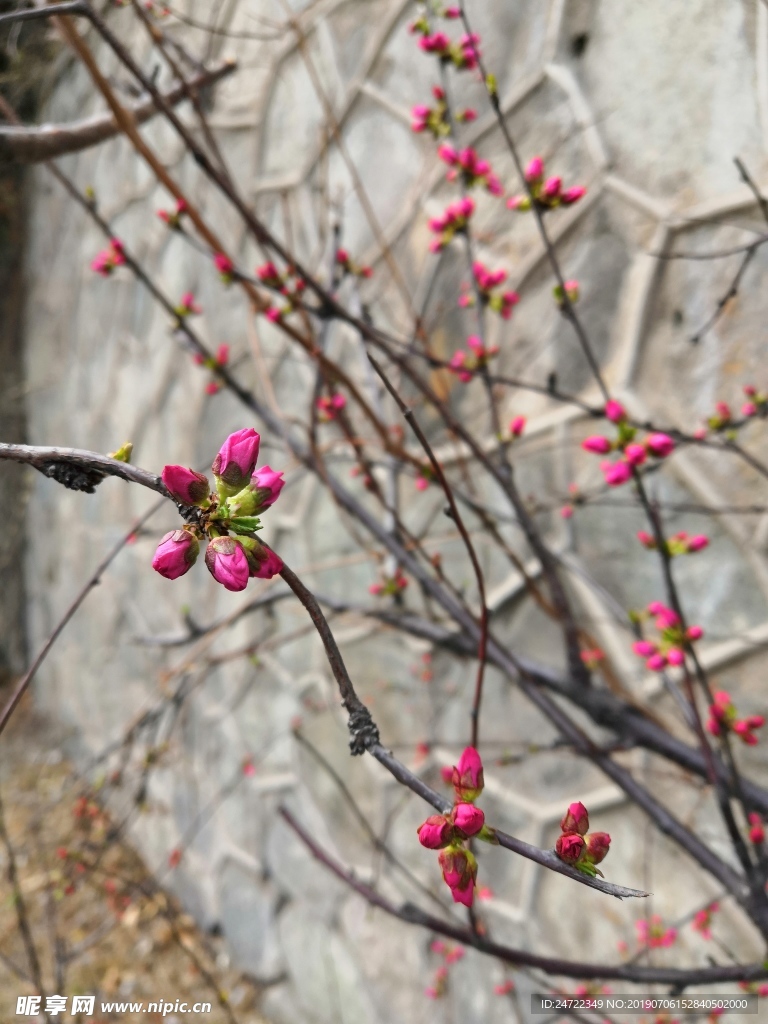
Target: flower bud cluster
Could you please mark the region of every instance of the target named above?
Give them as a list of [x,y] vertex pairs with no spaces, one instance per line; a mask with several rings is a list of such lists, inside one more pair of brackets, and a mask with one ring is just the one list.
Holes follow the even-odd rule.
[[256,469],[260,440],[259,434],[250,427],[229,435],[213,462],[212,469],[216,482],[216,492],[212,494],[207,476],[178,465],[168,465],[163,468],[162,480],[172,497],[188,511],[195,511],[194,520],[164,536],[155,553],[152,564],[154,569],[168,579],[177,579],[189,570],[198,557],[200,541],[207,537],[206,566],[217,581],[230,591],[242,591],[252,577],[268,579],[280,572],[283,562],[254,536],[261,527],[259,518],[277,499],[284,485],[283,476],[267,466]]
[[607,833],[601,832],[589,833],[589,819],[586,807],[579,801],[570,804],[560,824],[561,834],[556,843],[556,853],[561,860],[593,877],[602,873],[597,867],[608,853],[611,839]]
[[202,313],[202,309],[196,301],[193,293],[189,291],[183,294],[179,304],[175,309],[176,315],[181,319],[191,315],[198,315]]
[[730,695],[727,691],[719,691],[714,694],[714,701],[709,708],[709,718],[706,726],[707,730],[711,735],[720,736],[732,731],[746,744],[752,746],[758,744],[758,738],[754,731],[760,729],[765,723],[765,717],[761,715],[751,715],[740,720]]
[[651,433],[642,441],[637,441],[637,430],[629,424],[626,411],[620,402],[612,399],[605,404],[604,415],[617,427],[617,436],[614,441],[603,435],[591,435],[582,442],[582,448],[590,453],[603,455],[615,451],[621,452],[621,458],[615,462],[605,460],[600,464],[607,486],[620,486],[632,479],[633,469],[642,465],[651,457],[662,459],[671,454],[675,446],[673,439],[667,434],[659,432]]
[[578,185],[563,189],[561,177],[555,176],[545,178],[545,168],[543,159],[537,156],[530,161],[524,173],[525,179],[533,196],[526,193],[516,195],[507,200],[507,206],[511,209],[519,211],[529,211],[534,204],[543,212],[561,206],[573,205],[585,195],[587,190],[584,186]]
[[435,55],[445,64],[451,63],[459,70],[472,70],[478,66],[480,37],[475,33],[469,34],[463,33],[457,41],[453,41],[448,34],[442,31],[433,32],[427,18],[422,16],[410,25],[410,32],[421,36],[418,43],[419,47],[426,53]]
[[474,201],[468,197],[464,197],[449,204],[440,216],[429,220],[428,225],[430,229],[437,237],[430,241],[429,248],[431,252],[436,253],[440,251],[449,244],[457,233],[464,232],[475,209]]
[[346,405],[346,399],[344,395],[337,393],[330,396],[322,396],[316,400],[316,407],[318,411],[318,418],[323,422],[331,422],[338,418],[339,415]]
[[602,648],[594,648],[581,650],[580,655],[581,660],[588,668],[593,669],[601,662],[605,660],[605,654]]
[[[671,557],[695,553],[704,549],[709,545],[709,538],[702,534],[690,536],[685,531],[681,531],[664,540],[664,550]],[[644,547],[649,550],[657,550],[656,538],[646,531],[640,529],[637,533],[637,538]]]
[[395,596],[405,590],[408,584],[408,581],[399,566],[391,577],[385,577],[383,582],[376,583],[369,585],[369,593],[375,596]]
[[231,284],[235,276],[234,269],[234,265],[231,259],[223,253],[215,253],[213,259],[214,265],[219,274],[222,281],[227,286]]
[[212,372],[214,378],[206,384],[205,390],[207,394],[211,395],[215,394],[221,389],[222,385],[218,378],[218,372],[228,364],[230,349],[228,344],[223,343],[218,346],[215,356],[207,357],[201,353],[197,353],[193,356],[194,362],[198,365],[203,366]]
[[460,176],[465,186],[469,188],[479,184],[485,187],[490,194],[498,196],[502,195],[504,190],[498,177],[492,171],[488,161],[480,158],[475,150],[471,147],[458,150],[448,143],[443,143],[438,148],[438,156],[452,169],[447,172],[447,180],[454,181]]
[[100,251],[97,255],[91,262],[91,269],[100,275],[106,277],[110,276],[117,267],[125,264],[126,260],[124,252],[124,246],[121,240],[117,238],[112,238],[109,243],[107,249]]
[[450,966],[464,958],[465,952],[463,946],[452,946],[445,943],[441,940],[434,940],[430,946],[430,950],[443,958],[443,964],[437,968],[434,977],[433,984],[425,989],[425,994],[432,999],[437,999],[445,995],[447,985]]
[[180,198],[176,203],[175,211],[168,211],[164,209],[157,210],[157,215],[170,229],[178,231],[181,230],[182,220],[183,215],[187,212],[188,208],[186,201]]
[[420,844],[427,848],[440,851],[438,859],[444,880],[449,887],[454,901],[472,907],[477,873],[477,860],[465,843],[473,837],[489,842],[494,842],[495,836],[492,829],[485,826],[484,812],[473,804],[484,788],[483,766],[479,753],[472,747],[466,747],[457,765],[450,770],[450,780],[454,788],[455,800],[453,808],[449,815],[432,814],[417,830]]
[[637,621],[644,617],[653,617],[655,629],[661,634],[656,642],[644,639],[633,642],[632,648],[635,654],[646,659],[646,667],[651,671],[661,672],[666,666],[679,666],[685,662],[685,645],[703,637],[703,629],[696,624],[683,630],[679,615],[672,609],[657,601],[652,601],[647,607],[647,612],[643,614],[633,613]]
[[742,416],[749,418],[759,416],[765,417],[768,413],[768,394],[760,392],[752,385],[743,385],[743,392],[748,400],[742,405],[741,412]]
[[719,909],[719,903],[715,900],[705,908],[696,912],[692,922],[692,928],[700,933],[703,939],[709,940],[712,936],[711,931],[712,917]]
[[562,308],[565,304],[566,297],[570,303],[574,304],[578,301],[580,294],[580,283],[576,280],[572,279],[564,281],[563,285],[557,284],[553,289],[553,295],[558,306]]
[[479,336],[473,335],[467,338],[467,344],[471,351],[459,350],[451,357],[447,367],[458,376],[459,380],[466,383],[479,371],[486,367],[490,358],[497,354],[499,350],[497,346],[485,346]]
[[[517,292],[509,290],[502,292],[495,290],[507,279],[507,272],[502,269],[491,271],[481,261],[474,261],[472,269],[481,303],[500,315],[504,320],[511,317],[513,307],[519,302],[520,297]],[[457,301],[462,308],[475,306],[475,297],[467,283],[462,285],[462,293]]]
[[739,981],[739,986],[743,991],[763,997],[768,997],[768,983],[762,983],[743,981]]
[[358,264],[352,261],[346,249],[338,248],[335,254],[335,263],[340,266],[345,274],[365,278],[371,278],[374,272],[370,266]]
[[280,305],[270,305],[264,310],[264,314],[271,322],[277,322],[293,311],[298,300],[305,288],[305,283],[302,278],[298,277],[294,269],[290,267],[284,273],[280,272],[272,261],[268,262],[256,268],[256,274],[261,284],[283,297],[285,301]]
[[636,928],[638,940],[641,946],[651,948],[671,947],[677,939],[677,930],[673,927],[665,928],[660,915],[652,915],[650,920],[644,919],[636,920]]
[[436,103],[433,108],[426,105],[417,105],[412,108],[411,114],[412,120],[411,128],[414,133],[430,132],[436,140],[450,135],[451,129],[447,116],[447,105],[445,91],[439,86],[432,87],[432,93]]

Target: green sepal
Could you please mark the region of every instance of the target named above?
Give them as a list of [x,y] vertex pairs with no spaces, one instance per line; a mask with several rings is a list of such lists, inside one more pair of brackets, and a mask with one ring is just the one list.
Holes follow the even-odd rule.
[[238,533],[249,534],[262,529],[259,516],[243,516],[229,519],[228,522],[230,528]]
[[495,829],[494,829],[484,824],[479,833],[474,837],[481,841],[494,845],[499,845],[499,841],[497,837]]

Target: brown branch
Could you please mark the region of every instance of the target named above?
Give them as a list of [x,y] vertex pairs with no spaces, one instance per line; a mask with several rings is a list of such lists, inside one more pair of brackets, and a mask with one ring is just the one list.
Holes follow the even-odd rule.
[[626,964],[610,965],[577,962],[541,956],[486,940],[479,934],[435,917],[410,904],[397,906],[331,857],[285,807],[279,807],[279,813],[300,838],[318,861],[372,905],[403,921],[429,929],[506,963],[539,969],[550,974],[578,978],[598,978],[623,980],[648,984],[668,984],[682,988],[719,982],[768,979],[768,967],[762,963],[687,969],[647,967]]
[[[0,126],[0,164],[12,162],[23,164],[37,163],[89,148],[112,138],[122,130],[113,114],[105,113],[67,124],[40,125],[35,127],[23,126]],[[198,89],[210,86],[232,73],[238,67],[233,59],[216,68],[192,78],[189,82],[180,84],[163,94],[165,104],[175,106],[186,98],[190,89]],[[125,108],[137,125],[143,124],[159,112],[159,108],[151,96]]]

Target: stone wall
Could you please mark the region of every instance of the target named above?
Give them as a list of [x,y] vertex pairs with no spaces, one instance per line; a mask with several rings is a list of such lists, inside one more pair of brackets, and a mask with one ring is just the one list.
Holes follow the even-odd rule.
[[[503,972],[495,962],[470,953],[453,969],[449,998],[432,1005],[422,994],[437,964],[423,933],[370,910],[321,869],[274,811],[283,802],[339,857],[397,897],[424,898],[377,857],[329,774],[292,737],[293,720],[348,784],[355,800],[421,882],[443,898],[434,860],[416,845],[414,829],[425,813],[370,760],[349,761],[343,721],[321,652],[300,608],[285,600],[188,645],[157,645],[186,635],[185,607],[204,625],[234,614],[255,597],[226,594],[201,569],[172,585],[149,570],[153,546],[176,519],[165,507],[121,554],[62,638],[37,682],[39,703],[80,731],[83,757],[98,754],[182,681],[191,694],[156,719],[144,735],[160,753],[132,833],[149,863],[205,925],[223,929],[236,962],[268,985],[262,1008],[277,1024],[509,1021],[510,1004],[492,993]],[[497,75],[506,118],[525,158],[540,152],[553,172],[588,185],[588,197],[555,222],[564,267],[581,282],[580,310],[611,385],[635,413],[690,427],[762,369],[765,340],[762,289],[768,256],[761,248],[746,273],[741,294],[696,346],[690,341],[724,291],[740,257],[714,262],[663,261],[653,255],[675,249],[707,251],[743,243],[765,227],[732,162],[739,155],[768,187],[768,8],[756,0],[645,0],[525,0],[469,5],[490,67]],[[260,215],[316,267],[328,246],[326,197],[335,203],[347,249],[377,266],[367,297],[378,314],[400,323],[409,303],[422,307],[448,352],[464,337],[452,300],[462,269],[451,250],[439,259],[426,252],[425,212],[440,210],[448,193],[429,140],[410,133],[409,107],[427,101],[435,70],[406,30],[414,9],[398,0],[330,0],[295,9],[305,42],[288,32],[272,42],[214,36],[210,59],[234,54],[241,70],[215,89],[209,119],[230,166]],[[173,338],[166,317],[124,269],[105,282],[88,269],[104,239],[43,170],[38,171],[29,226],[25,347],[29,441],[111,451],[130,438],[136,464],[157,471],[167,462],[206,466],[227,432],[251,423],[231,397],[204,393],[205,376]],[[654,890],[653,912],[681,917],[714,890],[589,766],[549,746],[553,730],[492,671],[483,715],[490,763],[485,811],[494,822],[529,841],[552,845],[564,804],[579,797],[614,840],[611,879]],[[208,260],[166,229],[152,211],[171,203],[123,139],[60,161],[80,187],[93,187],[100,209],[172,296],[193,289],[204,307],[200,330],[212,345],[228,341],[238,370],[263,397],[268,367],[281,415],[299,410],[314,384],[311,364],[211,276]],[[371,703],[385,742],[432,781],[465,740],[471,674],[463,663],[436,654],[431,683],[422,681],[424,646],[343,616],[334,623],[358,691]],[[761,671],[768,630],[767,519],[742,515],[705,522],[713,545],[681,568],[689,615],[708,629],[703,659],[747,712],[765,707]],[[92,496],[68,492],[41,477],[34,480],[26,543],[30,632],[36,647],[106,551],[153,502],[142,490],[110,479]],[[493,849],[482,860],[482,880],[495,894],[482,906],[494,938],[538,951],[574,955],[573,932],[592,960],[612,961],[644,909],[608,900]],[[573,591],[584,618],[630,687],[653,694],[611,613],[611,598],[636,608],[659,594],[657,569],[630,540],[640,521],[633,510],[589,509],[567,522],[553,514],[548,533],[573,571]],[[551,299],[551,278],[530,217],[498,219],[498,204],[479,200],[480,253],[508,269],[523,300],[499,336],[502,372],[588,388],[588,374]],[[320,592],[363,599],[375,575],[328,496],[264,434],[264,459],[287,472],[286,495],[267,517],[266,539]],[[587,487],[595,468],[575,452],[590,424],[541,395],[511,394],[509,410],[528,415],[530,428],[515,454],[523,488],[555,503],[571,479]],[[757,473],[703,453],[679,455],[658,485],[661,497],[741,504],[764,499]],[[558,664],[551,626],[481,542],[498,630],[518,651]],[[223,234],[239,231],[233,213],[199,176],[170,129],[158,120],[141,130]],[[626,757],[687,821],[724,847],[708,795],[697,799],[638,753]],[[467,80],[467,98],[482,115],[462,131],[514,189],[512,166],[476,83]],[[84,70],[73,65],[63,77],[44,115],[61,122],[100,109]],[[226,31],[259,32],[286,13],[266,0],[238,0],[223,6]],[[327,147],[314,75],[339,121],[347,155],[365,186],[370,216],[337,147]],[[441,499],[403,479],[402,499],[414,523],[425,522]],[[757,945],[724,907],[724,938],[737,955],[757,956]],[[328,349],[364,371],[356,338],[335,328]],[[446,524],[432,533],[447,565],[461,566],[465,557]],[[689,931],[681,940],[682,962],[703,962],[706,946]],[[460,414],[472,417],[482,396],[452,395]],[[403,272],[399,284],[386,271],[381,248],[389,246]],[[236,256],[247,267],[260,259],[250,241],[242,238]],[[113,58],[97,46],[102,66],[119,84],[125,78]],[[179,7],[203,22],[211,5],[178,1]],[[748,764],[766,775],[764,747],[748,752]],[[169,850],[190,843],[178,868],[168,869]],[[699,529],[695,515],[681,513],[676,528]],[[256,657],[221,658],[257,642]],[[118,10],[113,23],[127,33],[132,15]],[[189,27],[181,35],[191,47],[204,35]],[[131,47],[146,61],[145,41],[135,34]],[[241,775],[248,756],[258,765],[253,778]],[[427,742],[431,753],[419,763],[416,745]],[[757,429],[748,442],[766,454]]]

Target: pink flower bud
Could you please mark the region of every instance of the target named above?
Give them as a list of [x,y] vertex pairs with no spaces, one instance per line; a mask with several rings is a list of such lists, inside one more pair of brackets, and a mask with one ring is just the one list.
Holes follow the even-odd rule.
[[228,282],[232,277],[234,266],[231,260],[225,255],[221,253],[216,253],[213,260],[214,265],[224,280]]
[[765,830],[762,824],[760,825],[755,825],[750,828],[749,835],[750,841],[755,845],[762,845],[765,840]]
[[439,158],[450,165],[455,165],[459,159],[459,155],[455,148],[445,142],[439,146],[437,151]]
[[556,175],[546,180],[542,188],[542,193],[544,197],[551,200],[557,198],[560,193],[562,185],[562,179]]
[[710,717],[706,724],[706,729],[711,735],[715,736],[719,736],[722,730],[719,721],[714,717]]
[[753,402],[747,402],[741,407],[741,412],[744,417],[750,417],[754,416],[757,412],[757,405]]
[[611,399],[606,404],[604,412],[606,417],[611,421],[615,423],[621,422],[622,420],[626,419],[626,412],[621,403],[616,400]]
[[558,857],[562,860],[567,863],[573,864],[579,860],[585,848],[585,841],[582,836],[574,833],[568,833],[559,837],[556,843],[556,852]]
[[462,754],[457,765],[454,769],[452,780],[457,797],[464,802],[473,802],[480,794],[484,787],[484,777],[482,761],[476,749],[472,747],[467,747]]
[[445,816],[436,814],[429,817],[417,830],[419,841],[421,845],[429,849],[440,849],[445,847],[452,841],[454,829],[451,823]]
[[704,632],[701,626],[695,625],[688,628],[686,636],[690,640],[697,640],[702,637]]
[[530,161],[524,172],[525,180],[530,184],[534,184],[542,179],[544,172],[544,164],[542,158],[537,156]]
[[624,450],[624,456],[631,465],[640,465],[646,460],[646,450],[643,445],[636,443],[629,443]]
[[688,552],[691,553],[702,550],[709,545],[709,538],[704,535],[695,535],[695,536],[687,538],[686,544]]
[[454,808],[451,817],[456,828],[463,838],[469,838],[480,832],[484,824],[484,812],[470,803],[458,803]]
[[632,473],[629,463],[622,461],[614,463],[603,463],[601,467],[603,471],[605,481],[610,486],[621,486],[631,479]]
[[[444,880],[451,890],[465,891],[469,883],[473,889],[477,870],[477,863],[471,852],[459,847],[449,847],[440,851],[438,858]],[[459,903],[465,900],[457,899],[454,894],[454,899]]]
[[245,428],[230,435],[223,444],[212,465],[213,474],[222,480],[225,485],[236,493],[246,485],[255,468],[259,450],[260,436],[253,428]]
[[646,531],[640,529],[637,533],[637,538],[643,546],[649,549],[655,548],[656,543],[654,537]]
[[608,852],[611,840],[610,835],[604,832],[596,832],[585,836],[586,845],[585,856],[594,864],[598,864],[604,859]]
[[560,200],[565,205],[571,205],[575,203],[585,195],[587,191],[586,187],[582,186],[572,186],[561,193]]
[[651,671],[662,671],[666,664],[666,659],[664,655],[659,652],[651,656],[646,663],[646,667]]
[[560,823],[560,828],[563,833],[577,833],[580,835],[585,835],[589,827],[589,821],[587,809],[581,802],[575,802],[570,804],[565,814]]
[[526,419],[524,416],[517,416],[510,422],[510,431],[513,437],[520,437],[525,429]]
[[765,723],[765,717],[761,715],[750,715],[746,720],[748,725],[750,729],[754,729],[761,728]]
[[672,438],[663,433],[654,433],[647,438],[646,443],[648,450],[655,456],[659,458],[667,457],[674,450],[675,444]]
[[240,537],[238,541],[245,551],[251,578],[269,579],[280,573],[283,567],[283,562],[272,550],[268,548],[257,539],[253,537]]
[[152,563],[153,569],[169,580],[173,580],[183,575],[191,568],[198,556],[199,550],[199,544],[197,538],[188,531],[181,529],[167,533],[162,539],[156,550]]
[[611,443],[609,439],[600,435],[592,435],[583,440],[581,446],[585,450],[595,454],[607,454],[611,449]]
[[250,486],[255,491],[257,499],[257,515],[273,505],[279,496],[284,484],[283,473],[272,470],[270,466],[266,465],[256,470],[252,475]]
[[237,592],[244,590],[247,585],[250,573],[248,561],[243,547],[235,540],[228,536],[221,536],[210,540],[205,555],[206,566],[217,581],[230,591]]
[[640,640],[633,643],[632,648],[636,654],[642,657],[649,657],[656,652],[656,647],[652,642],[645,640]]
[[666,656],[668,664],[672,666],[678,666],[683,664],[685,660],[684,652],[679,648],[675,648],[673,647],[667,651]]
[[190,469],[177,465],[166,465],[161,474],[162,480],[172,497],[182,504],[190,506],[207,504],[210,491],[210,484],[206,477]]

